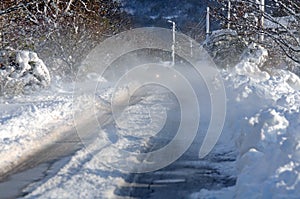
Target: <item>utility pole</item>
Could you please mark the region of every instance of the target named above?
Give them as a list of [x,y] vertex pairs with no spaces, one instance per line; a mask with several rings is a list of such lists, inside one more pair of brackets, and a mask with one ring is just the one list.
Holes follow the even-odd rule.
[[230,29],[230,25],[231,13],[231,0],[228,0],[228,9],[227,18],[228,22],[227,25],[227,29]]
[[260,42],[263,42],[264,40],[264,32],[263,34],[264,28],[264,20],[265,4],[265,0],[261,0],[260,5],[261,16],[260,21],[260,27],[262,32],[261,33],[259,37]]
[[172,30],[173,36],[172,51],[172,66],[176,65],[175,64],[175,51],[176,37],[176,23],[174,21],[168,20],[169,23],[172,23]]
[[193,41],[194,40],[190,39],[190,47],[191,51],[190,52],[190,56],[193,57]]
[[207,8],[206,23],[206,39],[208,39],[210,32],[210,9],[208,6]]

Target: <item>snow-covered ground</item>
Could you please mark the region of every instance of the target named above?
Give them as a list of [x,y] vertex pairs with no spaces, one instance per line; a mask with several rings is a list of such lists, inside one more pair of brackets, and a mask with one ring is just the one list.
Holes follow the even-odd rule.
[[273,70],[271,74],[262,71],[257,67],[259,59],[263,59],[265,52],[259,49],[259,53],[254,56],[246,56],[234,69],[222,72],[224,77],[227,90],[228,102],[228,108],[227,121],[222,133],[228,137],[220,142],[228,143],[232,142],[238,153],[235,166],[237,180],[235,186],[215,191],[211,191],[204,189],[197,193],[192,194],[190,198],[299,198],[300,178],[300,147],[299,120],[300,116],[299,111],[300,101],[300,81],[299,77],[292,73],[284,70]]
[[[101,78],[104,88],[95,92],[95,96],[72,96],[72,89],[67,90],[55,88],[29,97],[1,99],[1,112],[0,143],[1,171],[5,171],[15,166],[28,157],[55,141],[62,139],[60,132],[66,132],[74,126],[73,114],[77,114],[77,126],[80,139],[89,138],[89,135],[80,134],[82,127],[87,132],[96,133],[84,148],[77,151],[59,171],[48,178],[31,184],[22,190],[28,194],[24,198],[114,198],[121,197],[116,190],[128,185],[128,173],[117,169],[118,165],[126,164],[134,170],[135,163],[144,160],[134,159],[124,159],[121,153],[112,146],[132,152],[146,151],[153,146],[150,144],[167,115],[176,109],[176,101],[172,93],[163,88],[150,87],[130,98],[131,90],[137,85],[129,84],[123,88],[116,90],[110,86],[110,82],[104,82]],[[269,73],[260,70],[258,66],[265,61],[266,51],[260,47],[252,46],[256,53],[245,53],[241,62],[234,68],[220,71],[225,83],[227,98],[227,112],[225,125],[221,137],[211,154],[203,160],[190,156],[199,152],[192,152],[177,163],[185,168],[194,164],[196,169],[180,171],[184,178],[171,175],[165,179],[156,179],[151,182],[158,186],[164,184],[185,183],[188,179],[198,175],[192,173],[207,167],[215,168],[217,174],[206,173],[202,176],[226,176],[231,179],[236,177],[236,184],[231,187],[218,186],[201,188],[196,193],[190,193],[189,197],[194,198],[300,198],[300,136],[299,132],[300,80],[296,75],[284,70],[274,70]],[[113,119],[109,102],[113,94],[120,106],[124,101],[131,100],[130,104],[124,111],[119,113],[117,118]],[[100,128],[83,125],[92,117],[89,113],[95,113],[100,124],[106,124]],[[213,160],[222,158],[222,153],[225,159],[231,159],[229,163]],[[164,137],[165,142],[172,139],[172,134]],[[90,87],[82,82],[82,89]],[[196,142],[196,146],[201,142],[201,135]],[[114,119],[117,120],[119,126],[114,125]],[[176,117],[168,117],[172,122]],[[190,150],[199,150],[198,146]],[[83,119],[78,121],[78,115]],[[77,102],[74,106],[73,99]]]
[[[127,175],[111,168],[118,159],[122,161],[122,158],[111,154],[118,152],[113,148],[109,146],[114,145],[121,149],[135,151],[146,150],[150,137],[155,135],[162,124],[166,115],[166,108],[172,106],[172,102],[167,100],[170,94],[165,89],[159,88],[151,89],[147,89],[147,95],[137,96],[137,99],[132,99],[134,104],[121,114],[119,119],[122,127],[114,130],[112,125],[104,128],[103,130],[89,126],[84,126],[85,133],[91,130],[92,133],[97,130],[98,138],[74,155],[68,164],[63,167],[55,176],[42,184],[39,183],[31,185],[23,191],[31,193],[28,197],[61,197],[66,198],[75,197],[101,197],[106,198],[112,196],[113,190]],[[109,103],[113,95],[116,97],[118,105],[122,104],[130,96],[128,92],[134,85],[129,84],[125,88],[121,88],[116,91],[111,87],[107,86],[105,90],[98,91],[97,104],[91,96],[74,96],[62,91],[56,95],[45,99],[43,98],[47,93],[41,95],[28,97],[28,99],[22,99],[21,102],[17,99],[11,100],[9,106],[3,106],[3,115],[1,129],[1,145],[2,149],[0,155],[4,158],[0,165],[3,172],[15,167],[27,158],[34,154],[38,155],[40,150],[47,148],[51,143],[62,140],[64,135],[60,135],[69,130],[74,126],[73,115],[79,113],[80,117],[83,121],[76,124],[77,130],[81,128],[80,123],[84,125],[91,112],[100,112],[98,120],[102,125],[106,115],[112,118]],[[159,102],[166,104],[165,109],[157,104]],[[81,88],[91,87],[83,82]],[[86,135],[80,134],[79,135],[83,140]],[[117,162],[119,165],[123,162]],[[73,98],[76,99],[74,104]]]
[[83,97],[81,106],[73,107],[72,83],[67,86],[72,89],[63,91],[61,88],[55,87],[29,95],[21,95],[13,97],[4,97],[0,99],[1,106],[0,131],[0,153],[1,157],[0,168],[1,166],[0,174],[3,175],[36,153],[48,147],[54,142],[59,140],[67,134],[62,132],[67,132],[74,128],[73,116],[74,112],[82,110],[91,105],[92,101],[88,98]]

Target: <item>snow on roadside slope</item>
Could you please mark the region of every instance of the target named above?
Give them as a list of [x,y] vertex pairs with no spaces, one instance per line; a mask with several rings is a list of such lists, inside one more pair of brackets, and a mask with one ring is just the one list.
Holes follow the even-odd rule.
[[41,149],[45,143],[48,135],[54,128],[62,123],[69,122],[72,115],[71,99],[66,97],[62,97],[58,99],[53,97],[49,97],[46,99],[43,97],[42,101],[33,102],[32,99],[28,100],[15,100],[1,104],[0,133],[0,153],[1,159],[0,166],[2,175],[31,155],[37,150]]
[[[71,131],[74,127],[73,120],[73,116],[74,112],[79,112],[89,106],[94,106],[94,100],[89,97],[85,96],[77,99],[83,102],[76,107],[73,104],[73,97],[72,93],[65,92],[57,88],[53,88],[35,94],[29,95],[16,96],[12,98],[0,98],[0,146],[0,154],[1,158],[0,167],[0,176],[5,175],[25,160],[31,157],[35,154],[44,149],[63,137],[65,132]],[[67,85],[67,87],[72,87],[72,85]]]
[[229,139],[222,142],[227,142],[230,138],[234,141],[238,156],[236,161],[237,181],[235,186],[215,191],[210,191],[204,189],[197,193],[192,194],[190,198],[300,198],[300,112],[300,81],[299,77],[292,73],[284,70],[273,70],[271,75],[265,72],[261,71],[258,67],[265,54],[262,48],[257,47],[257,53],[253,56],[245,56],[243,60],[231,71],[224,71],[223,73],[227,90],[228,102],[228,116],[232,121],[226,124],[223,132]]

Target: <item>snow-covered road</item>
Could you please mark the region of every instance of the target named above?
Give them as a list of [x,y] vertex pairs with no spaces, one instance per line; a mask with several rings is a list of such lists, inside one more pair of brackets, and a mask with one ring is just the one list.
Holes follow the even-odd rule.
[[[7,140],[13,140],[17,138],[13,136],[6,138],[6,148],[12,155],[6,155],[5,150],[1,151],[7,159],[5,166],[9,165],[12,167],[4,167],[12,172],[28,170],[13,177],[0,185],[0,189],[3,197],[10,197],[20,195],[30,198],[41,197],[89,197],[125,197],[136,193],[134,184],[140,184],[144,174],[136,175],[131,174],[136,168],[136,161],[147,162],[148,159],[137,159],[128,161],[118,149],[132,152],[143,153],[157,150],[168,144],[175,137],[180,121],[180,106],[174,94],[163,86],[153,85],[141,88],[131,96],[129,92],[133,86],[128,85],[116,91],[108,85],[104,90],[96,92],[95,96],[71,96],[64,92],[59,92],[50,100],[42,99],[48,95],[43,94],[37,98],[24,99],[10,102],[10,107],[17,103],[21,109],[18,117],[3,117],[2,132],[8,132],[17,124],[13,120],[19,123],[17,131],[21,129],[27,130],[31,128],[31,133],[24,133],[20,143]],[[190,151],[178,161],[164,171],[158,171],[151,178],[150,173],[144,175],[149,185],[155,183],[175,185],[179,182],[189,186],[194,183],[193,190],[197,190],[199,184],[205,187],[211,186],[197,180],[197,176],[211,179],[216,177],[208,177],[207,173],[215,172],[220,178],[227,178],[226,174],[221,173],[208,165],[207,161],[197,160],[198,153],[208,122],[208,118],[202,120],[203,124],[199,134]],[[112,114],[112,110],[110,106],[110,99],[114,94],[120,104],[129,99],[129,106],[117,116],[118,125]],[[192,173],[198,173],[193,180],[187,180],[185,172]],[[128,164],[129,172],[118,171],[118,166]],[[17,113],[16,109],[5,109],[7,115]],[[129,181],[131,185],[130,192],[124,192],[124,186],[128,186]],[[29,113],[35,119],[30,127]],[[82,82],[81,87],[85,89],[91,87]],[[75,113],[75,122],[72,122],[71,112]],[[40,131],[48,128],[46,133],[39,136]],[[39,125],[35,125],[35,120],[44,121]],[[200,168],[206,168],[201,172],[195,172]],[[78,185],[82,187],[86,186],[86,190],[79,189]],[[70,106],[71,99],[77,102]],[[10,151],[13,147],[16,149],[14,154]],[[90,186],[97,186],[93,192]],[[189,191],[182,189],[182,195]],[[218,184],[223,187],[222,179]],[[97,126],[92,121],[96,118]],[[202,92],[203,97],[209,93]],[[23,182],[18,182],[22,176]],[[186,165],[193,165],[189,169]],[[169,168],[174,171],[167,172]],[[55,118],[56,122],[49,119]],[[208,183],[216,184],[209,180]],[[29,142],[32,147],[28,147]],[[178,179],[178,175],[183,176]],[[12,189],[16,191],[7,191]]]

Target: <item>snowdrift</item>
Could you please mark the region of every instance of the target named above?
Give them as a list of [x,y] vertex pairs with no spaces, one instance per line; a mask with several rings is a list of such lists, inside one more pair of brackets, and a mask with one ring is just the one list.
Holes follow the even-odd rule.
[[226,83],[228,100],[228,112],[227,116],[230,121],[224,128],[221,142],[225,144],[233,143],[238,155],[235,166],[237,181],[235,186],[216,191],[202,190],[198,193],[191,194],[191,198],[300,198],[300,127],[299,123],[300,115],[299,111],[300,105],[300,81],[299,77],[289,71],[281,70],[273,70],[269,73],[260,70],[259,66],[263,65],[267,52],[259,46],[251,45],[249,50],[245,52],[240,63],[230,71],[223,71],[223,75]]

